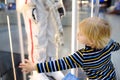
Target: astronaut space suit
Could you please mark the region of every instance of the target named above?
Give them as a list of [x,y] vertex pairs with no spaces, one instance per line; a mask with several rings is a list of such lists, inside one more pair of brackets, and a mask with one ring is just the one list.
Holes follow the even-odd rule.
[[[62,0],[28,0],[28,1],[26,0],[23,9],[22,13],[23,13],[24,20],[25,24],[25,28],[27,35],[28,43],[28,47],[29,59],[36,63],[39,62],[43,62],[50,59],[54,59],[56,58],[56,54],[57,44],[62,44],[61,40],[63,40],[63,28],[61,22],[60,16],[59,12],[62,11],[57,9],[62,8],[64,13],[62,14],[65,14],[65,11],[62,2]],[[39,74],[35,72],[33,72],[33,74],[30,79],[31,80],[49,80],[46,76],[45,74]],[[63,80],[61,79],[65,76],[60,72],[56,72],[58,73],[52,73],[49,75],[53,75],[56,80]]]

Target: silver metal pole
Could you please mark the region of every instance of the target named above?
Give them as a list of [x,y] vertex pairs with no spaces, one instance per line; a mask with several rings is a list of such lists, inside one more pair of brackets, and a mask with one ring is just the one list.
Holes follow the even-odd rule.
[[[76,35],[77,29],[76,31],[77,27],[77,23],[78,25],[77,20],[77,14],[78,16],[77,12],[78,14],[77,5],[77,0],[72,0],[72,27],[71,32],[72,30],[71,35],[71,53],[75,53],[74,52],[76,49]],[[75,74],[75,70],[73,68],[71,71],[72,74]]]
[[[8,12],[6,11],[7,13],[8,34],[9,34],[9,41],[10,41],[10,51],[11,51],[12,67],[13,69],[14,80],[16,80],[16,70],[15,70],[14,55],[13,54],[12,36],[11,36],[11,29],[10,30],[11,26],[10,26],[10,18],[9,18]],[[7,0],[5,0],[5,4],[7,4]],[[7,10],[7,9],[6,10]]]
[[11,29],[10,24],[10,20],[8,14],[7,17],[8,29],[9,36],[10,46],[11,54],[12,64],[14,76],[14,80],[16,80],[16,76],[15,65],[14,60],[13,49],[12,40],[11,31],[10,27]]
[[[22,29],[21,22],[20,13],[18,11],[17,14],[18,24],[19,36],[20,44],[21,56],[22,63],[24,63],[24,58],[25,60],[24,53],[23,40],[23,35],[22,37],[23,33],[22,35]],[[23,75],[23,80],[26,80],[26,76],[24,72]]]
[[100,5],[99,4],[100,0],[96,0],[95,7],[95,16],[99,16],[99,9]]
[[94,13],[94,0],[91,0],[91,17],[93,17]]
[[[23,38],[22,34],[23,36],[22,32],[21,19],[21,14],[20,16],[21,12],[20,14],[19,10],[17,10],[17,16],[18,25],[19,37],[20,45],[21,57],[22,63],[24,63],[24,58],[25,60],[24,54],[24,50],[23,42]],[[24,72],[23,75],[23,80],[26,80],[26,76]],[[17,5],[20,4],[19,2],[18,4],[18,0],[16,0],[17,6],[16,10],[17,9],[18,9],[19,6]]]

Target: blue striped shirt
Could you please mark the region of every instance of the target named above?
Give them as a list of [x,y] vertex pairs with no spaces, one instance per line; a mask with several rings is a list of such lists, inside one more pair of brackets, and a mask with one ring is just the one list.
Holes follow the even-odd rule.
[[72,55],[65,57],[62,58],[57,60],[41,63],[39,63],[37,64],[37,68],[39,73],[49,72],[53,72],[63,70],[75,68],[81,68],[85,71],[87,76],[88,76],[89,79],[106,80],[116,80],[116,76],[115,72],[114,67],[111,61],[111,52],[114,51],[119,50],[120,48],[120,47],[119,43],[115,42],[112,40],[110,40],[110,41],[106,47],[102,49],[94,49],[88,46],[87,46],[83,49],[81,49],[77,51]]

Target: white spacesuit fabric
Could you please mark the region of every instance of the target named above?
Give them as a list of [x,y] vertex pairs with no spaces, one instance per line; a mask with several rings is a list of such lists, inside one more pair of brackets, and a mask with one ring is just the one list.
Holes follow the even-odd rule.
[[[58,14],[58,9],[59,7],[63,7],[63,4],[61,4],[61,1],[53,0],[31,0],[26,4],[25,4],[22,11],[25,24],[25,28],[27,35],[28,43],[28,47],[29,59],[34,62],[36,63],[41,62],[43,62],[50,59],[50,58],[54,59],[56,58],[56,54],[57,44],[61,44],[64,43],[59,40],[63,40],[63,35],[60,34],[63,33],[63,29],[59,13]],[[34,71],[33,73],[34,74],[30,76],[30,80],[49,80],[45,74],[38,74],[38,73]],[[55,76],[56,80],[63,80],[61,79],[65,76],[60,72],[55,73],[51,73],[47,75],[50,75]],[[59,74],[58,78],[57,76]]]

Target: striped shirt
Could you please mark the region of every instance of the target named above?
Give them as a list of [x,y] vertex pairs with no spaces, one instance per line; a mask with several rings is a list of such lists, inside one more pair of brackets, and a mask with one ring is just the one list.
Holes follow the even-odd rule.
[[37,68],[39,73],[49,72],[53,72],[63,70],[75,68],[81,68],[85,71],[87,76],[89,77],[87,78],[94,80],[94,79],[101,80],[116,80],[116,76],[115,71],[113,65],[111,61],[111,52],[114,51],[119,50],[120,48],[120,47],[119,43],[115,42],[112,40],[110,40],[110,41],[106,47],[102,49],[94,49],[88,46],[85,47],[85,49],[81,49],[77,51],[72,55],[65,57],[62,58],[57,60],[41,63],[39,63],[37,64]]

